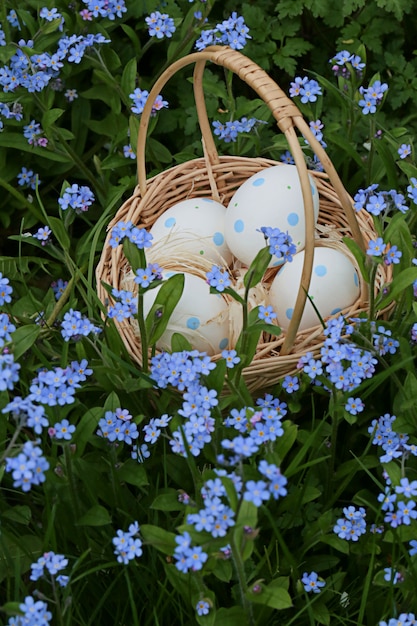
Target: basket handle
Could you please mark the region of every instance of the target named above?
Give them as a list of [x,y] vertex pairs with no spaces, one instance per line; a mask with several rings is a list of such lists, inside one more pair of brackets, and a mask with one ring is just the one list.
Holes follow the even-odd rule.
[[281,131],[285,134],[299,174],[305,210],[305,220],[306,238],[304,251],[305,255],[300,285],[292,317],[280,354],[287,354],[294,343],[305,305],[310,284],[314,257],[314,213],[307,168],[295,129],[296,127],[305,138],[320,161],[332,184],[345,212],[354,239],[365,252],[366,246],[355,215],[351,200],[340,179],[330,159],[304,119],[299,109],[265,71],[243,54],[226,46],[209,46],[205,50],[187,55],[175,62],[163,72],[152,87],[142,113],[139,129],[137,147],[137,164],[139,188],[142,199],[147,189],[145,155],[146,138],[154,101],[170,78],[187,65],[196,64],[194,75],[194,89],[196,105],[206,158],[212,164],[220,163],[207,115],[202,84],[202,77],[206,61],[210,61],[234,72],[262,98],[269,108]]

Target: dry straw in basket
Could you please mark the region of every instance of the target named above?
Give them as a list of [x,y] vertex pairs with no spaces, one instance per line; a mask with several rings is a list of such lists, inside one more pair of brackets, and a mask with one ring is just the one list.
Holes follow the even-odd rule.
[[[130,221],[137,226],[149,229],[160,215],[176,203],[192,197],[207,197],[227,205],[237,188],[255,173],[279,163],[269,159],[218,155],[211,132],[205,104],[203,88],[203,72],[207,61],[231,70],[247,83],[268,106],[281,132],[285,135],[299,175],[304,203],[306,234],[304,266],[291,322],[287,331],[277,338],[263,337],[252,362],[243,373],[250,391],[271,386],[284,376],[295,371],[300,357],[308,351],[317,354],[323,342],[322,326],[318,325],[302,332],[297,332],[304,308],[311,279],[315,245],[326,245],[339,249],[350,255],[341,238],[352,237],[363,250],[376,235],[371,216],[365,210],[355,213],[352,202],[324,149],[316,139],[296,106],[265,71],[239,52],[223,46],[211,46],[200,52],[191,54],[172,64],[156,82],[150,93],[142,115],[138,138],[138,183],[132,195],[117,212],[108,227],[108,234],[96,273],[98,295],[103,303],[109,303],[109,295],[102,282],[121,290],[126,275],[130,269],[121,246],[112,249],[108,244],[111,228],[120,221]],[[197,112],[202,135],[204,156],[175,166],[147,180],[145,165],[145,145],[153,102],[168,80],[178,71],[190,64],[195,64],[193,85]],[[141,364],[141,347],[134,325],[127,320],[116,324],[126,346],[134,361]],[[308,171],[296,130],[306,139],[323,166],[324,173]],[[350,317],[368,309],[368,286],[360,279],[360,295],[356,302],[342,312]],[[320,207],[317,228],[314,227],[313,201],[308,175],[313,176],[319,193]],[[391,280],[391,267],[379,267],[375,289],[380,289]]]

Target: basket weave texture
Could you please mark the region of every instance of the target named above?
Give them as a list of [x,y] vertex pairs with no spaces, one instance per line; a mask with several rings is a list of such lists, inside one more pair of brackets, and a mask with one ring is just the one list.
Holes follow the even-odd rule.
[[[120,221],[130,221],[137,226],[150,229],[158,217],[177,202],[194,197],[207,197],[227,205],[236,190],[251,176],[268,167],[282,164],[269,159],[218,155],[211,132],[205,105],[203,86],[203,73],[207,60],[231,70],[249,85],[267,104],[280,129],[285,135],[299,175],[303,196],[305,214],[306,234],[304,266],[291,322],[287,331],[277,338],[264,334],[261,338],[253,361],[243,372],[248,388],[253,391],[273,385],[286,375],[295,372],[300,357],[309,351],[316,355],[324,341],[321,324],[297,333],[304,308],[311,278],[315,245],[325,245],[342,250],[356,264],[342,240],[346,236],[354,239],[363,250],[376,235],[371,216],[365,210],[355,213],[352,200],[344,188],[328,156],[313,134],[296,106],[265,71],[239,52],[223,46],[212,46],[203,51],[186,56],[169,67],[156,82],[150,93],[141,118],[137,148],[138,183],[131,196],[120,208],[108,226],[108,233],[100,260],[96,269],[97,291],[102,302],[107,305],[113,303],[102,283],[122,290],[124,277],[130,268],[121,247],[112,248],[108,245],[112,227]],[[154,100],[168,80],[178,71],[189,64],[195,64],[193,85],[197,112],[202,135],[204,156],[175,166],[147,180],[145,165],[146,136]],[[128,351],[135,362],[141,364],[141,345],[133,324],[127,320],[115,323]],[[299,141],[299,133],[305,138],[323,165],[324,172],[308,171]],[[358,271],[360,286],[360,298],[341,313],[354,317],[368,307],[368,289]],[[314,224],[313,201],[308,175],[313,176],[319,193],[319,216],[316,228]],[[375,287],[376,292],[391,281],[392,271],[389,266],[379,267]]]

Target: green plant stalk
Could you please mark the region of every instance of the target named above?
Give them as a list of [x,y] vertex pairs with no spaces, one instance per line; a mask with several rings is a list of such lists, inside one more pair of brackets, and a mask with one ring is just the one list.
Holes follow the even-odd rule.
[[372,321],[375,315],[375,281],[378,264],[374,264],[371,270],[370,276],[369,287],[369,320]]
[[64,450],[65,466],[68,478],[70,494],[71,499],[76,519],[78,520],[81,516],[80,504],[77,493],[73,471],[72,464],[71,454],[69,445],[64,445]]
[[375,121],[371,114],[369,121],[370,143],[370,148],[367,166],[367,186],[371,185],[372,179],[372,169],[375,151],[374,146],[374,140],[375,132],[376,128]]
[[242,559],[241,553],[236,544],[234,533],[232,533],[230,543],[232,555],[232,559],[235,569],[238,581],[242,605],[248,617],[248,622],[249,626],[255,626],[254,618],[252,608],[252,603],[247,599],[246,594],[247,588],[244,570],[244,563]]
[[54,576],[51,576],[51,584],[54,600],[57,622],[59,626],[64,626],[63,614],[62,612],[60,600],[56,585],[55,578]]
[[75,276],[72,276],[68,282],[68,283],[56,304],[55,305],[50,316],[46,321],[46,325],[49,330],[54,323],[66,303],[73,288],[75,281]]
[[140,332],[141,343],[142,359],[142,369],[145,373],[149,370],[148,340],[145,321],[144,316],[144,296],[142,291],[140,287],[138,289],[138,310],[136,318],[137,318]]

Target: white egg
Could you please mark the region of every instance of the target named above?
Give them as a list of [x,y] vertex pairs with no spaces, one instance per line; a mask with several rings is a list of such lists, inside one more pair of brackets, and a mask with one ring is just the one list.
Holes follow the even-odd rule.
[[[316,247],[315,250],[309,294],[323,319],[353,304],[360,295],[360,288],[357,270],[347,256],[342,252],[333,248],[321,247]],[[285,330],[289,326],[296,300],[301,279],[304,260],[304,250],[294,256],[292,263],[285,263],[272,282],[269,294],[269,300],[277,315],[278,325]],[[307,299],[300,325],[298,330],[303,330],[319,325],[320,321],[309,299]]]
[[[210,293],[210,287],[204,279],[189,273],[184,273],[185,280],[183,293],[171,316],[166,329],[156,346],[160,350],[171,350],[171,338],[174,333],[182,333],[195,349],[206,352],[210,355],[216,354],[227,347],[229,343],[229,306],[223,295]],[[159,287],[144,293],[144,310],[146,316],[155,300]],[[164,271],[162,275],[166,278],[179,272],[170,272]]]
[[208,198],[192,198],[177,203],[164,212],[155,222],[150,231],[154,239],[154,244],[159,243],[163,245],[169,245],[169,249],[183,254],[198,255],[208,259],[215,264],[221,263],[223,259],[227,265],[231,260],[231,254],[225,241],[224,230],[224,223],[226,208],[220,203]]
[[[246,265],[250,264],[260,249],[265,246],[264,235],[258,230],[262,227],[270,227],[279,229],[290,234],[299,252],[305,245],[305,224],[304,205],[301,186],[297,169],[295,165],[283,164],[264,169],[252,176],[240,186],[231,199],[227,209],[225,221],[225,236],[227,245],[235,256]],[[319,207],[319,198],[317,188],[313,177],[309,175],[314,208],[315,223],[317,222]],[[269,266],[282,264],[274,256]]]

